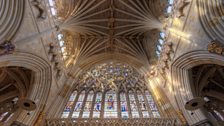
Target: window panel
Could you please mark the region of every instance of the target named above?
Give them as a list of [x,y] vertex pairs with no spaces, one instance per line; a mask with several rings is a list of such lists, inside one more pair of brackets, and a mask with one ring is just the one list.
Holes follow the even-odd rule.
[[74,111],[72,115],[72,118],[78,118],[82,107],[83,101],[85,97],[85,91],[83,91],[79,96],[78,100],[75,106]]
[[110,91],[106,93],[105,97],[105,101],[104,114],[104,118],[117,118],[117,101],[116,92],[114,91]]
[[136,102],[135,98],[134,93],[130,92],[129,93],[130,106],[132,117],[133,118],[139,118],[139,114]]
[[139,91],[138,90],[137,94],[139,102],[140,108],[142,112],[144,118],[150,117],[149,116],[149,115],[145,101],[143,96],[141,92]]
[[145,94],[150,108],[152,112],[154,117],[157,118],[161,117],[160,116],[160,115],[157,108],[152,96],[149,92],[150,91],[145,91]]
[[87,100],[86,100],[83,112],[83,118],[89,118],[92,104],[93,96],[94,96],[94,92],[92,90],[88,95]]
[[67,104],[63,112],[61,117],[64,118],[68,118],[69,114],[71,111],[72,107],[74,103],[75,98],[76,98],[77,93],[75,90],[70,97],[68,102],[67,103]]
[[102,103],[101,104],[102,100],[102,92],[101,94],[100,92],[96,94],[95,105],[94,104],[93,114],[93,118],[100,118],[101,105]]
[[128,114],[128,110],[126,97],[125,93],[121,93],[120,95],[120,99],[121,113],[121,117],[124,118],[128,118],[129,117]]

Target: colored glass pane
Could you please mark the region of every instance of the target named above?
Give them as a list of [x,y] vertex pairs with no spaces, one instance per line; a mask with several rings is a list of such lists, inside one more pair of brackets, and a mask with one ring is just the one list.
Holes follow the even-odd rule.
[[149,115],[145,101],[143,96],[141,92],[139,91],[138,90],[137,94],[140,107],[140,109],[142,112],[144,118],[150,117],[149,116]]
[[135,98],[134,93],[130,92],[129,93],[130,106],[132,117],[133,118],[139,118],[139,114],[136,102]]
[[88,118],[90,115],[91,108],[92,104],[93,96],[94,96],[94,92],[91,91],[88,95],[87,100],[86,100],[83,112],[83,116],[82,114],[83,118]]
[[102,97],[102,93],[98,92],[96,95],[95,103],[93,111],[93,118],[99,118],[100,116],[101,107]]
[[128,118],[129,117],[128,114],[128,110],[126,97],[125,93],[121,93],[120,95],[120,99],[121,113],[121,117],[124,118]]
[[116,93],[114,91],[110,91],[106,93],[105,98],[105,102],[104,113],[104,117],[107,118],[117,118],[117,100]]
[[85,97],[85,91],[83,91],[79,96],[78,101],[76,103],[73,114],[72,113],[72,118],[78,118],[82,107],[83,101]]
[[68,118],[69,114],[71,111],[72,107],[74,103],[75,98],[76,98],[77,93],[75,90],[70,97],[68,102],[67,103],[65,108],[62,114],[62,118]]

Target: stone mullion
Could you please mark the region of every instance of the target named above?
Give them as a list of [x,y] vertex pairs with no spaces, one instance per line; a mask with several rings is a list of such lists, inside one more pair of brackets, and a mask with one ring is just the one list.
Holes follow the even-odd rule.
[[68,118],[72,118],[72,115],[74,111],[75,106],[77,102],[81,92],[78,93],[78,91],[74,102],[72,106],[71,111],[69,114]]
[[106,92],[103,92],[102,95],[101,107],[100,116],[101,119],[104,118],[104,110],[105,102],[105,98]]
[[128,108],[128,112],[129,118],[132,118],[131,109],[129,96],[127,92],[125,92],[126,100]]
[[93,116],[94,106],[96,101],[96,97],[97,93],[94,93],[94,96],[92,102],[90,113],[90,118],[94,117]]
[[121,118],[121,111],[120,98],[120,92],[118,92],[120,91],[116,92],[117,96],[117,106],[118,118]]
[[82,116],[84,110],[85,104],[87,100],[88,94],[90,92],[86,92],[85,95],[84,100],[81,102],[83,102],[81,108],[79,115],[78,119],[79,117],[79,119],[83,117]]
[[142,93],[144,94],[142,94],[144,98],[144,101],[148,111],[149,115],[150,118],[154,116],[153,115],[149,105],[149,103],[146,97],[145,92]]
[[139,113],[139,117],[142,118],[143,118],[142,109],[141,111],[139,100],[137,94],[137,92],[134,92],[135,102],[136,100],[137,108]]

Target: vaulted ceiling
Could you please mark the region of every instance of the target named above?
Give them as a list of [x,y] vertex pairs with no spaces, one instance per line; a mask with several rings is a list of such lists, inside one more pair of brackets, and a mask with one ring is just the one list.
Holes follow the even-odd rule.
[[155,60],[156,57],[155,52],[156,44],[158,37],[159,32],[164,27],[159,19],[163,17],[164,11],[167,1],[164,0],[163,2],[156,0],[62,0],[56,0],[56,4],[58,13],[58,19],[61,20],[61,28],[66,31],[66,35],[71,35],[73,41],[70,41],[72,44],[67,44],[69,49],[72,46],[72,55],[70,59],[74,64],[82,65],[86,63],[91,64],[91,63],[95,64],[99,59],[99,61],[106,60],[122,60],[127,63],[138,61],[138,66],[149,66],[151,62]]

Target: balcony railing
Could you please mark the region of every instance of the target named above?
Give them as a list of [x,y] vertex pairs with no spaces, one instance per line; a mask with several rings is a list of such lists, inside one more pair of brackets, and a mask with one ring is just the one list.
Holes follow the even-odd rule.
[[176,125],[176,121],[175,119],[161,118],[150,118],[132,119],[63,119],[59,118],[61,119],[47,119],[45,122],[45,126],[178,126]]

